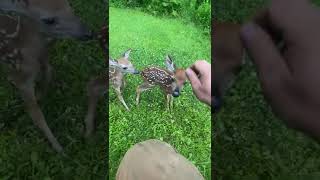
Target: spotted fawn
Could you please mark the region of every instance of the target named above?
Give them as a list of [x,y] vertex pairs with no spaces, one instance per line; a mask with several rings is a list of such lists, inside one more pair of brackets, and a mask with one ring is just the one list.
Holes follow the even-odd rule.
[[41,108],[39,107],[35,93],[35,80],[41,73],[42,84],[46,87],[51,78],[51,67],[48,58],[48,47],[50,39],[71,37],[83,40],[87,40],[92,38],[92,34],[86,26],[80,22],[80,19],[73,14],[71,8],[66,0],[0,0],[0,63],[8,69],[8,78],[16,87],[19,91],[25,104],[26,111],[30,116],[34,123],[42,132],[57,152],[62,152],[63,148],[57,140],[48,126]]
[[169,55],[167,55],[165,59],[165,62],[167,69],[165,69],[157,67],[148,67],[141,71],[141,77],[143,78],[144,82],[140,85],[137,87],[136,94],[137,94],[136,99],[136,103],[138,106],[139,102],[141,93],[147,90],[149,90],[157,86],[159,86],[162,90],[166,96],[167,108],[167,110],[170,110],[170,108],[173,108],[173,97],[179,97],[187,78],[186,79],[185,69],[180,68],[176,68],[176,66]]

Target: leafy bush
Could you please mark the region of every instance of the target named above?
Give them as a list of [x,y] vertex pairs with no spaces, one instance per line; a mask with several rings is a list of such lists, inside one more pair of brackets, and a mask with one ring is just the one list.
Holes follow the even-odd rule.
[[146,12],[159,16],[165,16],[178,17],[194,23],[208,29],[210,28],[211,10],[211,0],[148,0],[150,1],[142,0],[135,0],[137,1],[129,0],[110,0],[110,5],[118,7],[139,8]]
[[151,0],[149,5],[147,6],[147,10],[154,14],[155,15],[166,15],[179,16],[179,12],[181,8],[181,1],[175,0],[168,0],[164,1],[160,0]]
[[207,2],[205,2],[200,5],[196,11],[195,20],[202,24],[206,25],[206,26],[210,27],[211,19],[211,3]]

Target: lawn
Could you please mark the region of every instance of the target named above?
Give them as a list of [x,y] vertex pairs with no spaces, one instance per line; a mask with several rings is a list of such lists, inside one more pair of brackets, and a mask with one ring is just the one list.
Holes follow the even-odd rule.
[[[0,179],[69,179],[105,179],[107,175],[106,164],[106,154],[107,150],[106,141],[106,104],[101,101],[98,115],[99,125],[96,136],[92,138],[92,142],[86,143],[82,137],[83,120],[87,109],[86,84],[91,77],[98,74],[104,70],[104,63],[101,51],[97,41],[83,42],[72,40],[60,40],[50,50],[50,61],[54,69],[52,82],[46,98],[41,99],[40,104],[50,128],[65,149],[65,153],[73,159],[64,158],[53,151],[41,132],[34,126],[30,117],[25,113],[23,103],[19,95],[14,86],[9,83],[6,79],[5,67],[0,66],[0,100],[1,104],[0,109]],[[81,17],[84,22],[94,30],[99,30],[103,23],[106,16],[106,3],[102,0],[91,1],[81,0],[72,0],[71,3],[77,15]]]
[[[235,85],[229,92],[225,101],[224,109],[214,117],[213,127],[215,134],[213,142],[214,149],[213,156],[213,164],[215,171],[215,176],[220,177],[217,179],[241,179],[247,179],[250,177],[259,177],[265,179],[273,179],[281,175],[297,174],[301,175],[319,172],[320,166],[320,147],[318,143],[300,133],[287,128],[281,120],[277,119],[272,113],[270,108],[266,103],[261,93],[261,91],[254,68],[250,65],[246,65],[238,77]],[[216,17],[221,21],[245,22],[255,11],[257,7],[261,7],[265,2],[262,0],[249,0],[245,1],[239,0],[226,1],[222,0],[216,0],[215,5],[217,10]]]
[[[142,141],[153,138],[162,140],[172,145],[183,155],[196,165],[206,179],[211,179],[211,114],[210,108],[200,103],[195,97],[192,92],[190,84],[184,89],[181,96],[175,99],[174,104],[174,110],[171,112],[166,111],[164,96],[159,89],[155,89],[142,94],[139,106],[135,106],[135,89],[142,81],[141,76],[131,75],[127,75],[127,86],[123,94],[125,99],[130,109],[128,113],[117,98],[113,90],[109,90],[109,125],[110,129],[109,138],[109,160],[110,176],[113,180],[119,164],[126,151],[133,145]],[[208,34],[191,24],[182,23],[182,20],[156,17],[141,12],[136,10],[124,9],[120,9],[111,7],[109,16],[110,38],[110,56],[117,59],[127,48],[132,48],[131,56],[131,60],[135,67],[140,70],[149,65],[156,65],[164,68],[164,59],[166,54],[171,54],[178,67],[189,67],[195,60],[200,59],[210,60],[210,38]]]

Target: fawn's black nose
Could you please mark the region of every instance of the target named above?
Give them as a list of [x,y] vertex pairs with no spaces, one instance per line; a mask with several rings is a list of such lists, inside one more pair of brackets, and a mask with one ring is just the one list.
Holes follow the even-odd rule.
[[222,99],[220,97],[216,96],[214,96],[212,100],[213,101],[212,105],[213,103],[213,111],[216,112],[221,108],[222,104]]
[[180,93],[179,89],[177,88],[176,88],[173,93],[172,96],[175,97],[179,97]]

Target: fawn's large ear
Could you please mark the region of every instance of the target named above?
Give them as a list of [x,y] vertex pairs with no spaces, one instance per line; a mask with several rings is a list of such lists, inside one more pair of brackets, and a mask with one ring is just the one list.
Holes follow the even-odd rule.
[[110,57],[109,58],[109,66],[118,66],[118,63]]
[[131,49],[128,49],[123,55],[124,58],[128,60],[129,60],[130,52],[131,54]]
[[167,69],[172,72],[175,72],[176,68],[175,64],[173,62],[172,58],[168,55],[167,54],[165,62],[166,64]]

